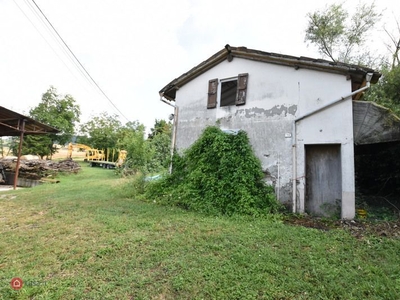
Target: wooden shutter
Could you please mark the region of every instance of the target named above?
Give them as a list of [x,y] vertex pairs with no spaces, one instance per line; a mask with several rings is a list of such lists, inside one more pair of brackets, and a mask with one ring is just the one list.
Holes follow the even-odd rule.
[[218,79],[211,79],[213,80],[209,80],[208,89],[208,99],[207,108],[215,108],[217,105],[217,99],[218,83]]
[[246,103],[247,85],[248,77],[248,73],[238,74],[237,94],[236,97],[236,105],[243,105]]

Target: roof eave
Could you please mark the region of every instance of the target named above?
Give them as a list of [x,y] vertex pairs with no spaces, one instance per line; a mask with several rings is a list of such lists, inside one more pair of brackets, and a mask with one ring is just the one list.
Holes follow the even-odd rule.
[[269,63],[277,64],[295,68],[296,70],[301,68],[346,75],[350,75],[352,79],[359,83],[361,86],[365,79],[366,73],[373,73],[371,83],[376,83],[382,74],[371,69],[349,64],[342,63],[338,63],[320,59],[315,59],[304,57],[297,57],[272,53],[249,49],[245,47],[233,47],[226,45],[224,49],[221,50],[208,59],[172,81],[159,91],[160,96],[174,102],[176,95],[176,91],[185,84],[207,71],[227,58],[230,62],[234,57]]
[[195,78],[205,72],[212,68],[224,60],[225,60],[228,55],[228,51],[224,48],[205,61],[204,61],[179,77],[175,79],[168,84],[162,89],[159,92],[160,96],[162,96],[171,101],[175,100],[176,91],[182,86]]
[[296,57],[284,55],[279,55],[271,53],[267,55],[263,52],[261,55],[259,51],[244,51],[239,49],[239,50],[232,49],[232,53],[233,57],[235,57],[247,59],[276,64],[292,67],[298,69],[302,68],[322,71],[346,75],[349,74],[359,74],[364,76],[368,73],[373,72],[373,77],[370,83],[376,83],[381,75],[380,73],[368,68],[363,68],[359,66],[328,61],[320,59],[314,59],[303,57]]
[[56,134],[60,132],[60,130],[46,124],[44,124],[31,118],[5,108],[0,105],[0,130],[1,128],[0,136],[18,136],[22,133],[29,135],[36,134],[50,134],[48,133]]

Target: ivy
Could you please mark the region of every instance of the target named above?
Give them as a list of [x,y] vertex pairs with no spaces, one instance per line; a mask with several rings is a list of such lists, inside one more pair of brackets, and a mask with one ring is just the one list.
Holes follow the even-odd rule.
[[173,173],[162,177],[162,179],[148,184],[146,191],[146,198],[165,204],[171,204],[213,215],[218,214],[226,215],[243,214],[256,216],[275,212],[279,206],[274,195],[274,189],[265,183],[260,161],[254,154],[245,131],[240,131],[235,135],[225,133],[218,128],[212,126],[206,128],[198,140],[181,155],[175,154],[173,158]]

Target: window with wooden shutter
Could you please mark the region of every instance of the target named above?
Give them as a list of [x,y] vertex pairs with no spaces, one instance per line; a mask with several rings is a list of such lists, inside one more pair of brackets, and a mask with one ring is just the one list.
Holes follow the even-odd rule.
[[237,94],[236,97],[236,105],[243,105],[246,103],[247,85],[248,77],[248,73],[238,74]]
[[213,80],[209,80],[208,91],[208,99],[207,108],[215,108],[217,104],[217,99],[218,83],[218,79],[211,79]]

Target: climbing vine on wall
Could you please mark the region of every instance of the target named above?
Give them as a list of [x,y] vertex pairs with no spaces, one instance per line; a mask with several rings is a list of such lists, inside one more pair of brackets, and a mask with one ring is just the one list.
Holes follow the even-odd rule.
[[181,155],[175,154],[173,160],[173,171],[171,175],[166,175],[160,180],[150,183],[146,189],[146,198],[150,200],[177,205],[192,210],[199,211],[209,214],[216,214],[231,215],[236,214],[259,215],[275,212],[279,207],[274,195],[274,190],[263,181],[263,174],[260,162],[253,152],[246,132],[240,131],[236,134],[229,134],[225,133],[217,127],[208,127],[194,144]]

